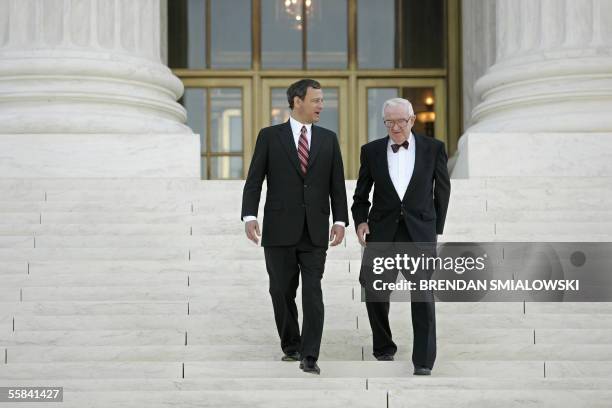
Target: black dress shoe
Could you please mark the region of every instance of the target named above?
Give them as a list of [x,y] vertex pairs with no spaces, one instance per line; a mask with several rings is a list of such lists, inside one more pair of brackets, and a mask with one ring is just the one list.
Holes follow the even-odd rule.
[[389,354],[383,354],[375,357],[379,361],[394,361],[394,356]]
[[301,369],[305,372],[319,375],[320,373],[320,369],[317,364],[315,359],[312,357],[308,356],[303,359],[300,364],[300,369]]
[[301,356],[299,352],[295,351],[295,352],[284,353],[286,354],[281,358],[282,361],[291,362],[301,361]]
[[431,375],[431,369],[426,367],[420,366],[415,366],[414,375]]

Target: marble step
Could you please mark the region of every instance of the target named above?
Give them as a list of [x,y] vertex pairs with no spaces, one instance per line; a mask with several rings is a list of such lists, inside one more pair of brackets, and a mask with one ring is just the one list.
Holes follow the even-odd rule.
[[[230,316],[245,310],[239,294],[232,299],[232,295],[210,297],[205,290],[199,290],[191,297],[188,288],[170,291],[165,288],[141,288],[139,293],[130,293],[133,288],[107,288],[118,290],[105,294],[92,295],[100,288],[75,288],[58,288],[45,292],[26,292],[29,288],[25,288],[23,292],[16,288],[1,288],[3,296],[0,304],[3,314],[44,315],[114,314],[132,314],[136,313],[157,314],[168,314],[166,309],[186,314],[188,306],[190,315],[205,315],[213,312],[226,314]],[[436,302],[436,312],[438,316],[449,315],[493,314],[503,319],[531,319],[535,316],[539,319],[547,319],[542,314],[558,315],[557,319],[566,318],[579,324],[581,318],[571,316],[583,314],[600,315],[605,322],[612,313],[612,302],[592,303],[565,303],[479,302]],[[324,289],[324,302],[327,308],[333,307],[345,313],[363,314],[366,305],[344,288]],[[255,315],[265,313],[271,309],[269,295],[263,286],[257,295],[250,298],[249,313]],[[410,307],[407,303],[394,303],[392,307],[391,319],[408,315]],[[48,298],[47,300],[33,301],[24,300],[35,295]],[[69,294],[76,299],[70,300],[64,297]],[[295,303],[300,303],[300,292]],[[219,291],[218,287],[212,291]],[[109,300],[111,296],[116,300]]]
[[[503,344],[612,344],[612,329],[526,329],[516,328],[494,329],[466,328],[456,328],[437,326],[437,338],[440,343]],[[222,343],[238,345],[255,344],[268,344],[277,341],[277,334],[273,331],[263,332],[259,329],[243,328],[243,330],[226,328],[221,330],[211,331],[201,328],[194,328],[189,333],[188,344],[201,345],[209,345]],[[365,326],[358,330],[345,330],[328,327],[323,332],[323,342],[327,344],[342,344],[348,342],[357,342],[361,344],[370,341],[371,335],[370,327]],[[394,338],[399,342],[412,342],[412,328],[393,327]]]
[[[181,362],[196,361],[277,361],[282,355],[278,344],[257,346],[253,345],[240,346],[222,345],[198,346],[193,345],[135,346],[128,345],[122,346],[22,346],[18,345],[6,347],[6,358],[9,363],[78,362],[98,361],[115,362],[146,361]],[[455,360],[474,361],[482,360],[519,361],[612,361],[612,350],[608,345],[581,344],[577,345],[541,344],[447,344],[439,343],[437,349],[437,361]],[[372,351],[371,341],[366,343],[335,344],[327,345],[321,349],[320,359],[328,361],[375,361]],[[400,344],[395,358],[399,361],[411,361],[411,344]]]
[[[243,390],[253,391],[272,390],[284,391],[289,390],[366,390],[366,379],[353,377],[337,378],[330,378],[310,375],[299,378],[285,378],[281,377],[270,380],[270,378],[195,378],[164,379],[154,378],[115,378],[93,379],[80,379],[64,378],[61,382],[65,392],[102,391],[173,391],[177,390],[186,391],[219,391],[227,394]],[[24,386],[39,386],[38,380],[23,379],[18,382],[0,378],[0,387],[18,384]],[[591,387],[608,384],[610,382],[594,378]],[[497,381],[488,380],[488,384],[507,384],[507,379],[495,380]],[[550,382],[557,382],[562,385],[566,383],[566,379],[551,379]],[[442,381],[444,385],[448,379],[431,377],[432,381]],[[577,387],[588,387],[584,382],[578,382]]]
[[[140,212],[132,214],[124,213],[99,215],[90,213],[76,213],[64,216],[71,213],[53,213],[53,220],[47,217],[48,213],[5,213],[0,220],[0,235],[141,235],[145,234],[158,235],[195,235],[199,236],[228,234],[237,237],[244,237],[243,225],[235,213],[217,215],[214,220],[208,220],[199,215],[168,213],[146,213]],[[475,235],[486,237],[493,236],[533,236],[554,234],[571,236],[578,235],[609,236],[609,227],[612,223],[612,212],[584,211],[577,213],[571,211],[541,212],[511,212],[487,213],[477,217],[473,214],[464,215],[449,213],[446,222],[444,238],[449,235],[461,237]],[[347,235],[354,235],[354,226],[349,226]]]
[[[268,286],[268,278],[265,271],[233,272],[229,276],[221,274],[219,270],[197,271],[187,271],[183,270],[169,271],[132,272],[116,273],[109,278],[109,274],[102,272],[91,272],[83,269],[81,274],[77,273],[64,273],[52,274],[44,272],[33,272],[30,264],[30,274],[23,270],[28,268],[21,266],[19,272],[9,270],[5,272],[0,269],[0,287],[38,287],[61,286],[69,287],[92,286],[133,286],[178,285],[190,285],[195,287],[218,286]],[[348,265],[341,271],[327,265],[323,282],[324,286],[328,285],[352,287],[356,279],[348,271]]]
[[[285,390],[289,389],[318,390],[330,389],[335,390],[349,389],[354,390],[387,390],[416,389],[434,391],[442,389],[467,390],[600,390],[608,391],[612,388],[612,379],[595,377],[581,378],[577,377],[563,378],[507,378],[445,377],[434,375],[427,378],[414,376],[378,378],[359,378],[355,377],[333,378],[318,376],[306,376],[299,378],[199,378],[195,379],[187,378],[176,379],[138,378],[96,379],[62,379],[61,384],[66,392],[99,391],[212,391],[227,392],[267,390]],[[40,386],[38,380],[21,379],[18,383],[0,378],[0,386],[18,385],[27,386]]]
[[[121,362],[47,363],[12,363],[0,365],[0,377],[14,380],[25,379],[54,379],[71,378],[75,379],[98,378],[213,378],[273,378],[278,377],[299,378],[305,375],[298,367],[298,363],[245,361],[211,361],[209,362],[187,362],[183,365],[179,362]],[[437,377],[443,377],[520,378],[549,378],[582,377],[587,371],[591,377],[609,377],[612,372],[612,362],[575,361],[550,361],[545,363],[541,361],[439,361],[434,368]],[[387,362],[369,361],[349,362],[319,360],[322,372],[321,376],[330,378],[347,377],[370,378],[406,377],[412,375],[413,367],[412,362],[402,361]]]
[[[193,222],[197,222],[199,217],[203,221],[207,221],[212,220],[213,216],[207,216],[197,217],[191,213],[163,212],[142,212],[132,211],[130,212],[46,212],[40,213],[39,220],[41,224],[63,224],[95,223],[110,224],[143,223],[163,224],[166,223],[178,223],[189,224]],[[239,213],[234,214],[234,223],[240,223]],[[230,214],[223,216],[229,220]]]
[[[0,262],[0,271],[6,266],[6,270],[16,273],[24,273],[28,270],[30,275],[37,276],[51,276],[60,274],[80,276],[84,274],[104,274],[116,277],[128,273],[156,274],[162,273],[190,274],[194,277],[202,275],[202,279],[208,279],[207,284],[217,281],[221,283],[228,279],[233,285],[235,276],[255,282],[267,283],[268,279],[265,264],[265,260],[262,258],[258,260],[209,260],[205,262],[185,261],[60,261],[37,261],[28,263],[24,262]],[[350,274],[349,260],[327,260],[325,266],[326,273],[323,279],[340,274]],[[220,271],[230,271],[231,273],[217,273]]]
[[[445,229],[445,235],[450,234],[457,236],[463,236],[468,237],[475,234],[482,235],[492,235],[495,233],[493,221],[486,220],[485,218],[481,221],[472,217],[472,222],[465,222],[465,218],[456,221],[448,220]],[[214,236],[226,236],[233,239],[245,239],[243,224],[236,225],[235,220],[231,220],[213,223],[215,224]],[[198,223],[192,223],[192,232],[195,236],[212,234],[210,225]],[[351,224],[346,231],[346,237],[356,239],[355,229],[350,219]]]
[[[0,228],[6,228],[5,225],[10,225],[33,224],[41,224],[41,214],[36,212],[10,212],[8,213],[4,213],[0,218]],[[12,231],[11,234],[15,234]]]
[[[94,194],[122,193],[165,192],[176,195],[190,193],[194,194],[215,193],[234,194],[241,195],[245,181],[240,180],[232,181],[228,180],[222,181],[201,181],[188,186],[169,185],[162,182],[155,184],[142,184],[118,183],[113,184],[101,182],[100,187],[82,184],[77,181],[71,185],[71,181],[66,181],[63,186],[59,181],[56,185],[42,184],[36,186],[18,185],[8,186],[4,184],[0,186],[10,191],[41,191],[46,192],[48,198],[53,198],[52,194],[61,195],[66,198],[70,192],[81,191]],[[599,177],[590,179],[580,178],[565,181],[547,180],[526,180],[523,176],[514,178],[506,178],[503,182],[499,180],[487,179],[451,179],[452,192],[463,193],[469,192],[478,193],[503,192],[512,193],[518,190],[530,193],[550,196],[580,192],[586,190],[592,190],[604,194],[612,184],[611,178]],[[347,195],[352,196],[356,184],[354,180],[346,180]],[[265,193],[266,187],[264,182],[261,191]]]
[[189,310],[189,306],[188,302],[182,301],[162,301],[152,302],[143,301],[139,302],[135,301],[102,301],[98,302],[89,300],[83,301],[68,301],[24,302],[17,301],[9,302],[3,299],[0,303],[1,316],[20,315],[45,316],[49,317],[60,316],[84,316],[137,314],[141,316],[150,315],[186,315]]
[[[189,311],[189,315],[208,315],[212,313],[228,315],[244,313],[244,305],[239,302],[230,303],[226,302],[192,301],[94,301],[90,300],[80,301],[69,301],[21,302],[17,300],[13,302],[0,302],[0,309],[3,315],[63,316],[84,315],[121,315],[138,314],[142,315],[159,314],[186,315]],[[451,315],[494,314],[502,316],[507,315],[523,316],[523,303],[471,303],[438,302],[435,307],[438,315],[447,314]],[[342,312],[358,314],[364,311],[366,305],[357,300],[339,302],[333,308]],[[249,307],[249,313],[256,315],[267,315],[271,310],[270,297],[264,296],[265,302],[252,303]],[[581,310],[582,313],[612,313],[612,305],[606,302],[607,310],[591,308]],[[408,314],[409,304],[403,308],[393,307],[392,320],[403,309]],[[331,307],[327,298],[324,299],[327,309]],[[296,302],[299,308],[299,298]],[[571,309],[566,313],[571,313]]]
[[[560,222],[570,222],[574,223],[587,222],[595,223],[598,222],[612,222],[612,211],[603,209],[587,209],[573,208],[565,210],[512,210],[508,209],[498,210],[487,210],[484,218],[496,222],[507,222],[511,223],[528,222],[547,222],[551,221]],[[453,211],[451,206],[447,215],[446,221],[459,220],[466,215]]]
[[129,200],[119,201],[89,201],[83,202],[79,200],[73,201],[24,201],[20,202],[16,201],[4,201],[0,200],[0,214],[15,212],[92,212],[172,212],[189,214],[193,212],[194,206],[192,202],[185,200],[173,200],[170,198],[164,198],[166,199],[145,201],[141,200],[133,201]]
[[[148,301],[70,301],[22,302],[18,300],[9,303],[3,298],[0,307],[3,315],[17,314],[21,315],[54,316],[128,314],[168,314],[185,315],[188,311],[192,315],[206,315],[210,313],[238,313],[245,308],[240,304],[229,304],[220,302],[219,307],[214,307],[214,302],[200,301]],[[566,315],[575,314],[612,314],[612,303],[526,303],[474,303],[436,302],[436,312],[439,317],[444,314],[455,315],[481,313],[505,316],[522,316],[525,312],[527,316],[550,313]],[[364,311],[365,305],[360,302],[344,302],[339,306],[357,314]],[[250,307],[250,312],[256,314],[270,313],[271,307],[267,298],[268,303]],[[392,320],[401,315],[400,311],[405,310],[408,314],[409,304],[402,308],[393,305],[393,311],[390,315]]]
[[176,346],[185,345],[185,330],[107,330],[105,331],[99,330],[97,331],[25,331],[6,333],[0,333],[0,344],[6,347],[30,345],[39,346],[109,346],[162,345],[174,345]]
[[[257,377],[261,378],[272,377],[299,377],[304,374],[297,368],[297,364],[281,364],[284,362],[233,362],[213,362],[185,362],[185,378],[228,377]],[[505,377],[518,377],[543,378],[543,362],[517,361],[490,361],[482,362],[444,361],[436,364],[435,371],[437,376],[453,376],[494,378]],[[401,377],[412,376],[413,370],[412,362],[403,362],[399,361],[389,362],[368,361],[354,362],[332,361],[319,361],[323,377],[361,377],[365,378],[388,377]],[[603,362],[595,366],[603,376],[612,366]],[[561,374],[561,370],[557,370],[557,374]]]
[[[0,182],[0,187],[9,191],[26,191],[37,190],[63,192],[82,190],[94,192],[107,191],[159,191],[221,191],[225,192],[242,191],[244,180],[213,180],[181,179],[177,178],[169,179],[77,179],[46,179],[42,178],[30,179],[5,178]],[[558,190],[566,190],[601,189],[612,185],[611,177],[573,177],[569,178],[535,177],[485,177],[483,178],[461,179],[451,179],[452,187],[457,190],[463,190],[467,189],[480,190],[502,189],[512,191],[519,187],[532,189],[545,192],[554,192]],[[347,190],[355,189],[356,180],[349,179],[345,181]]]
[[[166,261],[185,261],[189,260],[189,250],[182,248],[169,248],[165,247],[163,248],[32,248],[10,249],[0,248],[0,258],[3,262],[8,261],[50,261],[61,260],[65,261],[74,260],[86,260],[90,261],[99,260],[144,260],[149,261],[153,260]],[[254,255],[250,254],[248,255],[254,257]]]
[[[85,224],[89,223],[106,224],[129,224],[150,223],[161,224],[182,223],[199,224],[213,229],[236,225],[241,226],[239,204],[224,206],[222,210],[216,207],[197,210],[193,212],[165,211],[30,211],[23,210],[2,212],[2,218],[0,224]],[[552,220],[568,223],[589,222],[594,223],[598,221],[612,223],[612,213],[607,206],[602,208],[590,207],[583,208],[576,206],[563,209],[539,209],[535,208],[517,209],[508,208],[500,209],[490,208],[477,211],[472,203],[463,203],[449,206],[446,220],[449,225],[457,223],[463,226],[469,226],[473,223],[486,223],[498,221],[514,222],[531,221],[541,222]],[[263,218],[263,211],[260,211],[259,218]]]
[[[78,392],[65,395],[61,407],[120,407],[118,408],[195,406],[202,407],[254,407],[305,408],[315,406],[325,408],[348,406],[369,408],[376,407],[384,408],[386,404],[386,392],[382,391],[350,390],[337,390],[323,389],[316,392],[300,390],[265,391],[251,392],[237,391],[233,392],[201,391],[129,392],[120,392],[116,391],[104,393],[96,392]],[[19,406],[29,407],[31,403],[20,403]]]
[[[255,393],[244,391],[237,391],[230,394],[218,391],[179,391],[140,393],[126,391],[106,393],[94,392],[79,392],[64,397],[63,407],[79,407],[85,405],[93,407],[103,407],[110,406],[122,408],[130,408],[146,406],[155,408],[162,407],[191,406],[214,407],[259,407],[298,408],[315,406],[324,408],[346,406],[377,408],[397,408],[418,406],[439,407],[447,407],[450,400],[455,407],[492,406],[506,408],[523,407],[525,398],[542,408],[557,407],[566,402],[573,407],[608,407],[607,402],[612,392],[583,390],[577,391],[535,391],[529,390],[519,397],[515,391],[486,390],[481,392],[473,390],[465,390],[456,393],[452,390],[443,390],[433,397],[429,396],[427,390],[394,390],[387,392],[379,390],[339,391],[326,389],[315,393],[307,391],[271,391],[267,390]],[[25,403],[25,408],[32,406],[37,403]]]
[[495,234],[502,235],[509,235],[513,234],[522,235],[527,235],[552,234],[564,236],[577,236],[590,234],[593,235],[603,235],[612,238],[612,222],[570,222],[572,221],[549,223],[551,222],[495,222]]
[[[507,408],[524,407],[526,397],[538,407],[560,407],[559,403],[568,402],[573,407],[608,407],[607,402],[612,392],[583,390],[577,391],[525,391],[525,398],[518,396],[516,391],[507,391],[489,390],[483,391],[467,390],[455,393],[454,390],[444,390],[431,399],[428,391],[416,389],[407,391],[401,390],[388,392],[377,390],[358,391],[332,390],[325,389],[316,391],[273,391],[265,390],[254,393],[247,391],[224,392],[220,391],[173,391],[161,392],[155,391],[143,393],[114,391],[109,393],[91,392],[78,392],[64,397],[61,407],[105,407],[132,408],[145,406],[155,408],[183,406],[216,407],[259,407],[298,408],[315,406],[325,408],[345,406],[376,408],[397,408],[418,406],[439,407],[447,408],[450,400],[458,408],[480,406],[476,404],[482,402],[488,406]],[[25,408],[36,407],[38,403],[19,403]]]
[[[488,189],[505,189],[511,191],[520,188],[529,188],[544,191],[559,189],[579,189],[588,188],[599,189],[612,186],[612,177],[600,176],[602,177],[536,177],[490,177],[479,179],[484,183],[484,187]],[[463,185],[477,185],[472,183],[476,179],[463,179]],[[452,182],[459,181],[459,179],[452,179]]]
[[587,314],[606,313],[612,313],[612,302],[526,302],[524,305],[525,314],[542,314],[546,313],[553,314],[583,313]]
[[[223,249],[229,246],[236,251],[246,251],[259,247],[245,237],[243,231],[232,234],[218,234],[213,237],[202,234],[169,236],[165,235],[157,236],[151,234],[133,235],[79,235],[72,236],[56,235],[45,235],[33,237],[23,236],[0,236],[0,248],[5,246],[24,247],[28,244],[31,249],[34,243],[36,248],[130,248],[163,247]],[[337,247],[329,248],[328,253],[344,248],[342,244]]]
[[[583,314],[603,314],[608,315],[612,314],[612,302],[539,302],[524,303],[520,302],[436,302],[436,315],[456,315],[491,314],[503,316],[536,316],[540,314],[558,314],[562,315]],[[202,299],[189,302],[191,314],[206,314],[213,311],[217,313],[238,313],[244,305],[238,303],[234,304],[225,302],[218,302],[213,299]],[[342,299],[339,303],[330,297],[325,290],[324,295],[324,302],[327,307],[333,303],[335,307],[348,308],[357,313],[365,312],[365,303],[360,301],[359,296],[350,301]],[[391,319],[401,311],[409,314],[410,306],[407,302],[396,302],[391,305]],[[254,313],[265,312],[270,306],[257,302],[257,305],[251,305],[250,310]]]
[[2,187],[0,189],[2,192],[2,201],[7,202],[13,202],[18,203],[31,201],[29,202],[45,201],[45,193],[43,189],[35,189],[11,188]]
[[[213,329],[195,327],[190,330],[172,329],[140,330],[66,330],[62,331],[40,330],[25,330],[10,332],[8,326],[0,335],[0,345],[7,347],[29,345],[46,346],[50,345],[63,346],[184,345],[208,346],[221,344],[239,346],[279,344],[278,336],[271,323],[263,327],[252,328],[224,327]],[[436,338],[440,344],[520,344],[525,345],[534,344],[534,333],[537,344],[612,344],[612,329],[585,329],[581,330],[561,329],[543,329],[539,330],[523,329],[463,329],[439,328]],[[358,330],[354,329],[337,329],[329,326],[324,329],[322,341],[324,345],[366,344],[371,342],[371,332],[369,327]],[[395,341],[399,344],[412,344],[412,329],[396,328],[393,333]]]
[[[535,329],[536,333],[543,329],[612,329],[612,314],[553,314],[549,313],[516,315],[508,314],[466,314],[446,313],[436,310],[436,324],[438,328],[460,329],[464,328],[493,329]],[[405,329],[412,327],[410,306],[393,305],[389,320],[392,328]],[[368,327],[368,322],[367,310],[359,310],[357,316],[360,327]]]
[[[41,201],[50,203],[57,202],[109,202],[116,200],[121,202],[144,203],[153,199],[165,202],[188,202],[199,203],[198,207],[208,208],[216,202],[236,202],[240,203],[243,193],[242,187],[222,190],[210,189],[205,187],[193,189],[189,191],[177,191],[166,189],[116,189],[86,190],[82,189],[62,190],[48,190],[24,197],[24,201],[29,202]],[[459,202],[483,202],[487,197],[487,190],[480,188],[473,188],[469,186],[453,186],[452,197],[456,197]],[[351,204],[354,191],[354,187],[347,186],[347,202]],[[554,192],[548,195],[542,192],[541,196],[548,197],[552,200],[555,196]],[[263,202],[266,197],[266,191],[264,187],[260,198]],[[593,189],[585,188],[577,192],[585,192],[594,191]],[[15,201],[11,198],[3,201]],[[564,197],[570,196],[562,193]]]
[[224,189],[230,189],[239,186],[245,182],[239,180],[217,181],[202,181],[198,179],[188,178],[157,178],[153,179],[141,178],[30,178],[3,178],[0,182],[0,188],[23,191],[40,189],[45,190],[60,190],[71,191],[78,190],[95,191],[112,189],[123,190],[146,189],[183,190],[191,190],[195,188],[202,187]]
[[[279,361],[283,354],[278,344],[261,346],[225,346],[221,345],[207,346],[175,345],[153,346],[77,346],[8,346],[6,354],[8,363],[80,362],[171,362],[206,361]],[[345,344],[341,345],[329,345],[321,349],[320,359],[334,361],[338,360],[361,361],[364,354],[362,345],[356,344]],[[370,351],[372,345],[366,346]],[[2,349],[3,360],[5,355]]]
[[182,378],[183,366],[181,362],[103,362],[81,363],[65,363],[55,362],[53,363],[24,363],[4,364],[0,365],[0,378],[10,378],[11,380],[30,379],[51,380],[64,378],[83,379],[90,378]]
[[598,208],[604,210],[608,208],[605,204],[609,201],[612,196],[610,192],[612,187],[612,183],[605,189],[588,188],[588,195],[579,190],[567,189],[543,190],[535,188],[520,188],[512,190],[492,187],[488,188],[484,197],[487,201],[487,209],[492,210],[515,209],[528,209],[559,210],[583,208],[593,209]]
[[[127,236],[117,235],[91,235],[59,236],[51,235],[37,236],[35,239],[36,248],[196,248],[214,246],[212,247],[220,246],[227,243],[222,241],[220,242],[209,237],[184,235],[182,236],[158,236],[150,234],[145,234],[141,235],[131,235]],[[239,250],[245,250],[250,248],[254,245],[244,238],[236,249]],[[1,237],[0,238],[0,246],[2,244]]]
[[34,236],[15,235],[17,236],[0,236],[0,248],[5,249],[28,248],[34,248]]
[[27,274],[28,268],[28,263],[24,261],[16,261],[10,262],[4,261],[0,261],[0,275],[3,279],[6,276],[11,276]]
[[[204,262],[210,259],[231,259],[254,260],[259,260],[264,257],[263,248],[255,246],[255,244],[247,242],[243,248],[239,250],[226,246],[229,244],[218,241],[216,245],[207,245],[204,247],[191,248],[190,253],[190,260],[197,262]],[[357,260],[361,259],[361,247],[345,248],[338,246],[327,250],[327,260]]]
[[[205,315],[187,315],[179,316],[166,314],[145,316],[138,314],[83,316],[38,316],[13,314],[15,330],[124,330],[135,329],[139,330],[156,329],[188,329],[202,327],[218,327],[229,322],[235,326],[256,328],[265,326],[265,329],[274,328],[272,310],[265,314],[245,313],[241,314],[229,313],[212,313]],[[473,315],[446,314],[437,312],[436,323],[439,328],[459,329],[466,328],[493,329],[562,329],[612,329],[612,315],[564,315],[558,314],[522,315],[477,314]],[[358,329],[360,324],[364,328],[368,327],[367,313],[362,310],[356,313],[351,309],[327,308],[325,315],[327,327],[346,329]],[[390,319],[393,329],[406,329],[412,326],[409,306],[398,311],[396,307]],[[0,318],[11,315],[0,312]]]
[[188,236],[192,235],[192,226],[184,224],[89,224],[0,224],[0,236],[12,235],[51,236],[76,236],[98,235],[121,236],[141,235],[150,234],[156,236],[162,235],[183,236]]
[[516,390],[460,390],[454,389],[436,390],[435,394],[422,390],[409,390],[403,389],[389,390],[387,408],[399,408],[419,406],[425,406],[435,408],[446,408],[452,400],[452,407],[463,408],[478,406],[510,408],[524,407],[526,405],[546,408],[569,407],[607,407],[612,397],[612,391],[606,390],[599,390],[595,391],[589,390],[533,390],[528,388],[520,391]]
[[[481,313],[523,315],[523,302],[484,302],[480,303],[474,302],[436,302],[436,314],[468,314]],[[225,313],[239,313],[245,306],[241,303],[221,302],[216,299],[201,299],[194,301],[190,301],[190,314]],[[365,303],[361,302],[359,298],[347,300],[341,299],[340,302],[331,299],[329,294],[325,290],[324,295],[324,304],[328,310],[332,303],[336,308],[340,307],[349,309],[358,313],[365,310]],[[271,308],[270,304],[263,304],[258,302],[249,306],[249,311],[256,314],[264,313]],[[393,311],[401,307],[396,303],[391,306]],[[404,303],[406,311],[410,308],[410,304]],[[612,305],[609,308],[612,314]],[[269,301],[269,295],[265,298]]]
[[[204,227],[198,225],[190,227],[180,227],[164,229],[160,227],[159,232],[177,232],[177,234],[155,234],[155,227],[151,232],[123,234],[121,230],[116,232],[92,234],[39,234],[34,232],[35,237],[22,234],[0,236],[0,248],[44,248],[86,248],[175,247],[221,249],[230,245],[237,250],[247,250],[257,247],[247,239],[241,229],[217,230],[214,237],[207,233]],[[559,238],[571,242],[587,237],[599,240],[603,238],[612,238],[612,223],[586,224],[559,224],[555,227],[538,227],[541,223],[534,226],[529,223],[496,223],[494,224],[469,226],[463,225],[455,227],[449,226],[449,230],[439,237],[439,242],[453,242],[453,237],[463,241],[468,237],[484,237],[500,241],[507,237],[509,242],[516,238],[537,238],[550,237],[550,242],[558,242]],[[329,248],[328,253],[343,247],[353,250],[361,247],[353,229],[348,229],[345,239],[346,243],[336,248]]]
[[[612,362],[580,361],[492,361],[441,361],[436,363],[434,369],[437,376],[500,378],[514,377],[525,378],[537,378],[600,377],[609,378],[612,373]],[[185,364],[185,378],[196,377],[266,377],[270,376],[297,377],[304,374],[291,365],[280,362],[190,362]],[[320,361],[323,376],[330,377],[366,377],[371,378],[406,377],[412,375],[413,367],[412,362],[382,362],[374,361],[350,362]]]
[[[243,260],[260,260],[264,259],[263,248],[242,240],[244,246],[237,250],[228,246],[227,242],[214,241],[215,245],[208,244],[191,248],[186,246],[174,247],[167,245],[155,247],[134,247],[122,248],[118,247],[86,248],[0,248],[0,259],[4,261],[49,261],[88,260],[120,260],[133,261],[144,260],[173,261],[190,260],[201,263],[212,259]],[[330,249],[327,253],[327,259],[343,260],[356,259],[361,259],[361,248],[344,248],[338,247]]]
[[[267,286],[252,287],[248,286],[239,288],[231,287],[223,288],[205,286],[199,287],[188,286],[186,284],[177,286],[159,285],[128,287],[116,287],[112,286],[104,287],[26,287],[21,290],[21,299],[25,302],[50,301],[191,301],[205,301],[211,299],[222,301],[234,301],[244,306],[245,299],[262,299],[269,303],[269,294]],[[344,302],[348,303],[355,300],[351,288],[330,286],[326,291],[326,298],[331,303]],[[20,288],[1,288],[9,293],[20,292]]]
[[2,278],[0,281],[0,287],[16,287],[20,288],[31,287],[80,287],[103,286],[124,286],[129,287],[157,285],[168,285],[172,286],[187,285],[191,281],[189,272],[143,272],[115,274],[115,276],[109,277],[107,273],[94,272],[90,272],[83,270],[82,274],[71,273],[49,274],[45,273],[37,274],[32,273],[12,274],[3,274],[1,271]]
[[[68,191],[76,189],[94,190],[121,189],[141,189],[162,188],[168,190],[182,190],[189,191],[200,188],[222,190],[242,189],[245,180],[203,180],[188,178],[157,178],[153,179],[139,178],[68,178],[3,178],[0,182],[0,188],[23,190],[40,188],[49,189],[64,189]],[[573,177],[569,178],[549,177],[510,177],[488,177],[465,179],[451,179],[453,186],[461,187],[468,186],[482,188],[505,188],[510,190],[522,186],[532,186],[539,189],[547,187],[568,188],[597,188],[612,185],[612,178],[603,176],[595,178],[591,177]],[[356,180],[349,178],[346,182],[347,188],[354,188]]]

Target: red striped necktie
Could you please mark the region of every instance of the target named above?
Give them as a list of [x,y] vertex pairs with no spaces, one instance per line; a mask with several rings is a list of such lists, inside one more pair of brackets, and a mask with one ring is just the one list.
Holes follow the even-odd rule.
[[299,139],[298,146],[298,156],[300,164],[301,172],[302,170],[303,175],[306,175],[308,165],[309,151],[307,136],[307,128],[304,126],[302,126]]

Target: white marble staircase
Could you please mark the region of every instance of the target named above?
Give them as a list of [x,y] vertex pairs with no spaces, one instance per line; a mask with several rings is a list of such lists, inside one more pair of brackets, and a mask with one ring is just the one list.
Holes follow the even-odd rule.
[[[302,373],[295,363],[281,363],[262,250],[246,240],[239,217],[242,182],[204,182],[184,180],[0,180],[0,386],[64,386],[64,407],[343,407],[348,405],[358,407],[612,407],[612,303],[437,303],[438,358],[431,378],[412,377],[410,312],[408,303],[392,304],[392,327],[400,349],[395,362],[376,362],[371,355],[371,334],[357,284],[360,251],[351,226],[343,246],[329,250],[324,282],[326,318],[320,362],[321,377]],[[612,178],[498,179],[453,180],[452,197],[444,241],[609,241],[612,237]],[[348,181],[349,198],[355,183]]]

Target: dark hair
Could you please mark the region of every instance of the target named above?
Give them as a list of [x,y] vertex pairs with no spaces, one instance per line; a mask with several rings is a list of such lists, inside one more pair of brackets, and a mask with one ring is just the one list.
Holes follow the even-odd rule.
[[303,101],[305,97],[308,89],[310,87],[314,89],[321,89],[321,85],[318,81],[311,79],[302,79],[290,85],[287,90],[287,97],[290,109],[293,109],[294,105],[294,99],[297,95]]

